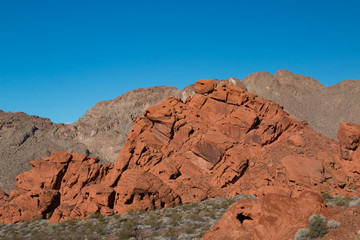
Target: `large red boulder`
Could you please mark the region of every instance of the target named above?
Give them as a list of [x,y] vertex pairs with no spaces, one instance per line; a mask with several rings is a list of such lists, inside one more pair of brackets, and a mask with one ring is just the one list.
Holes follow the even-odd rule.
[[60,188],[61,182],[66,170],[71,157],[70,153],[60,152],[52,153],[50,157],[37,161],[31,161],[30,163],[34,168],[31,170],[23,173],[18,176],[16,180],[16,185],[17,189],[29,190],[40,189],[54,189],[59,190]]
[[35,190],[31,191],[13,191],[6,203],[0,206],[0,218],[1,222],[6,223],[14,223],[22,221],[28,221],[40,219],[45,218],[49,218],[54,210],[58,207],[60,199],[59,191],[55,190]]
[[[34,168],[27,172],[20,174],[17,178],[16,187],[6,199],[6,203],[0,207],[0,220],[7,223],[16,222],[41,218],[50,218],[55,210],[65,205],[73,206],[79,200],[75,198],[80,194],[82,189],[96,180],[100,180],[106,171],[106,167],[101,166],[98,159],[81,154],[71,154],[63,152],[55,152],[48,158],[37,161],[29,162]],[[78,217],[81,215],[73,214],[73,217]],[[97,191],[90,191],[94,193]]]
[[122,175],[118,185],[114,188],[116,193],[115,197],[114,206],[114,211],[120,213],[126,213],[130,209],[142,209],[146,210],[158,208],[168,207],[172,207],[175,205],[180,203],[180,197],[170,188],[154,175],[148,172],[143,172],[136,169],[130,169],[132,170],[125,171]]
[[216,224],[202,239],[207,240],[215,240],[222,239],[230,240],[234,239],[253,240],[261,240],[266,239],[270,240],[287,239],[292,239],[298,229],[306,226],[311,215],[322,213],[326,211],[324,202],[319,194],[309,191],[305,191],[297,198],[292,198],[285,195],[274,193],[270,193],[259,199],[243,199],[233,204],[220,220]]
[[195,93],[202,94],[206,94],[212,92],[215,88],[217,84],[215,80],[199,80],[195,83],[194,88]]

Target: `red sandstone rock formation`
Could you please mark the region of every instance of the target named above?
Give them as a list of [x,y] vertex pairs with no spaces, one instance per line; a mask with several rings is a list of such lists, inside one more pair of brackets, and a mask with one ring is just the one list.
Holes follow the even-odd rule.
[[[53,153],[51,157],[38,161],[31,162],[34,169],[17,177],[17,188],[8,196],[0,197],[0,201],[5,201],[0,210],[0,222],[17,222],[38,217],[49,218],[51,222],[56,222],[69,218],[85,218],[90,213],[99,212],[108,216],[115,212],[124,213],[129,209],[149,209],[159,207],[170,207],[176,204],[193,202],[216,196],[233,196],[237,194],[254,194],[259,197],[270,196],[274,193],[300,200],[305,191],[325,192],[330,191],[344,195],[358,195],[359,171],[348,168],[348,162],[359,164],[358,160],[348,161],[341,160],[340,153],[353,136],[352,130],[340,130],[343,134],[340,143],[321,135],[309,128],[306,122],[300,122],[287,114],[280,105],[260,97],[241,88],[224,84],[214,89],[211,81],[203,81],[197,88],[198,94],[184,102],[180,99],[171,97],[159,104],[146,110],[143,116],[135,119],[133,127],[114,165],[101,166],[96,158],[79,154]],[[290,200],[297,202],[290,206],[298,206],[298,200]]]
[[205,94],[209,93],[213,91],[217,85],[217,82],[214,80],[200,80],[196,82],[194,86],[194,91],[197,93],[201,94]]
[[[194,95],[195,84],[191,84],[180,91],[174,87],[154,87],[143,89],[136,89],[126,93],[112,100],[99,102],[89,110],[73,124],[55,124],[48,119],[35,116],[30,116],[24,113],[13,113],[0,111],[0,188],[8,193],[15,188],[15,179],[18,174],[32,169],[28,162],[50,156],[50,152],[76,152],[98,156],[102,163],[113,163],[121,149],[133,124],[133,119],[137,116],[141,116],[146,109],[165,100],[168,96],[179,97],[183,100]],[[339,83],[333,86],[324,86],[313,78],[294,74],[286,70],[279,70],[273,75],[262,72],[251,74],[242,81],[232,77],[227,80],[215,80],[217,84],[226,83],[242,87],[261,96],[272,100],[283,105],[285,110],[298,119],[307,121],[313,129],[327,136],[335,139],[338,126],[340,121],[352,122],[360,125],[360,93],[360,81],[348,80]],[[204,89],[205,83],[198,82],[197,88]]]
[[360,147],[359,149],[360,141],[360,126],[350,123],[346,123],[342,122],[341,124],[340,122],[340,127],[338,133],[338,138],[340,142],[341,154],[341,158],[344,160],[356,161],[360,161]]
[[220,220],[217,223],[203,238],[205,240],[233,240],[237,239],[248,240],[269,240],[292,239],[298,229],[307,225],[309,217],[314,214],[326,212],[325,205],[320,195],[309,191],[305,191],[297,198],[293,198],[284,195],[273,193],[265,195],[262,199],[243,199],[233,204]]
[[[0,205],[0,217],[1,221],[7,223],[44,218],[57,217],[53,213],[55,209],[58,211],[59,206],[63,208],[70,205],[72,210],[76,208],[86,196],[85,189],[90,188],[90,184],[96,180],[100,180],[104,175],[109,167],[103,167],[98,163],[98,159],[77,153],[71,154],[63,152],[51,153],[51,157],[42,160],[29,162],[35,168],[19,175],[16,180],[16,187],[7,198],[5,203]],[[78,214],[64,216],[63,218],[87,216],[88,212],[95,212],[102,209],[100,207],[108,207],[108,202],[101,205],[100,203],[98,209],[91,208],[91,204],[89,206],[83,205],[81,209],[87,213],[82,215],[81,210]],[[91,203],[98,203],[97,198],[92,196]],[[101,195],[95,191],[90,191],[96,196]],[[75,198],[83,192],[82,198]]]

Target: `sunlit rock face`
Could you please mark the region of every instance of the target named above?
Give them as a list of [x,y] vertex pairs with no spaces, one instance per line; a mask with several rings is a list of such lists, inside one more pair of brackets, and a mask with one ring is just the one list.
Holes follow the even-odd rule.
[[[86,218],[89,214],[98,212],[104,215],[126,212],[130,209],[148,209],[170,207],[180,203],[187,203],[217,196],[233,196],[237,194],[255,194],[259,199],[276,194],[289,198],[300,199],[309,190],[319,193],[329,191],[343,195],[358,195],[359,175],[346,166],[350,162],[357,163],[355,151],[349,138],[356,139],[356,131],[339,131],[343,136],[340,143],[313,131],[306,122],[299,122],[283,110],[282,106],[251,93],[240,87],[223,84],[215,88],[211,80],[195,84],[195,90],[202,93],[187,98],[184,102],[181,98],[170,97],[158,105],[148,108],[142,116],[134,119],[134,124],[114,164],[102,166],[97,158],[79,154],[62,152],[52,153],[50,157],[37,161],[31,162],[33,169],[18,176],[15,190],[9,195],[1,193],[0,221],[8,223],[29,220],[35,218],[50,218],[51,223],[71,218]],[[343,158],[343,146],[352,148],[351,162]],[[302,202],[294,199],[294,206]],[[351,171],[352,178],[347,177]]]

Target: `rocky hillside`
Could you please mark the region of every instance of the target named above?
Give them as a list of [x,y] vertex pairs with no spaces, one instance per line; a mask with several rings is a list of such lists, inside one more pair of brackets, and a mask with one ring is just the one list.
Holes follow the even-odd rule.
[[[9,195],[0,193],[0,220],[6,223],[30,220],[36,218],[50,218],[50,222],[56,222],[72,218],[87,218],[90,213],[100,213],[104,215],[111,215],[115,213],[125,213],[131,209],[144,209],[165,208],[218,196],[234,196],[238,194],[253,194],[257,196],[257,200],[246,200],[238,202],[231,209],[230,219],[225,223],[237,223],[230,228],[223,225],[230,237],[240,233],[248,239],[264,239],[263,236],[271,236],[271,239],[281,239],[294,236],[296,228],[306,224],[310,215],[326,212],[325,205],[319,194],[323,192],[348,196],[359,195],[360,176],[358,171],[360,162],[360,126],[347,123],[341,124],[338,134],[340,142],[335,141],[312,130],[307,123],[298,121],[283,110],[281,106],[272,101],[259,97],[239,87],[225,84],[215,88],[217,82],[209,81],[199,81],[195,87],[197,94],[184,102],[179,98],[170,97],[161,103],[146,110],[143,116],[135,119],[134,125],[115,163],[102,166],[96,158],[80,154],[52,153],[51,157],[31,162],[33,169],[18,176],[15,190]],[[218,225],[205,238],[216,239],[222,227]],[[285,211],[278,211],[283,208],[285,202]]]
[[294,74],[286,70],[279,70],[273,75],[266,72],[259,72],[248,75],[243,81],[248,91],[253,92],[261,96],[272,100],[284,106],[284,109],[299,120],[306,120],[313,129],[331,138],[336,139],[337,130],[339,126],[339,122],[345,121],[360,124],[360,92],[360,81],[350,80],[343,81],[335,85],[326,87],[316,80],[310,77],[303,76],[298,74]]
[[67,126],[63,124],[54,124],[48,119],[35,116],[30,116],[24,113],[8,113],[0,110],[0,184],[0,188],[7,192],[14,187],[15,180],[15,176],[31,168],[28,162],[48,156],[49,156],[51,152],[61,151],[76,152],[85,154],[89,153],[87,146],[70,138],[61,138],[56,133],[59,128],[66,128]]
[[191,89],[186,89],[180,91],[173,87],[155,87],[144,89],[137,89],[129,92],[113,100],[100,102],[90,109],[76,122],[72,124],[54,124],[48,119],[35,116],[30,116],[24,113],[11,113],[0,111],[0,163],[2,167],[0,169],[0,188],[8,192],[15,187],[15,177],[22,172],[32,169],[28,162],[50,156],[51,152],[61,151],[82,153],[97,156],[105,163],[114,161],[118,155],[136,116],[141,116],[144,110],[153,105],[156,105],[169,96],[184,97],[191,94]]
[[[136,89],[126,93],[112,100],[99,102],[93,107],[88,110],[79,120],[72,124],[57,124],[53,123],[48,119],[35,116],[30,116],[24,113],[12,113],[0,111],[0,163],[2,167],[0,170],[0,189],[9,192],[15,187],[15,177],[19,174],[32,168],[28,162],[50,156],[51,152],[61,151],[83,153],[99,157],[102,163],[114,162],[120,151],[132,126],[134,120],[137,116],[141,116],[146,109],[161,102],[169,96],[179,97],[185,100],[188,96],[192,96],[194,92],[193,84],[181,90],[174,87],[161,86],[142,89]],[[227,81],[237,85],[242,83],[240,80],[231,78]]]
[[[194,94],[194,86],[190,85],[181,91],[173,87],[155,87],[144,89],[136,89],[112,100],[100,102],[90,109],[76,122],[72,124],[54,124],[47,119],[43,119],[35,116],[29,116],[23,113],[7,113],[0,111],[0,165],[0,188],[7,192],[13,189],[15,185],[15,176],[32,168],[28,162],[50,156],[50,152],[59,151],[86,153],[99,158],[102,163],[114,162],[122,147],[132,126],[134,119],[142,114],[148,107],[158,104],[169,96],[178,97],[183,100]],[[359,115],[360,81],[345,81],[333,86],[325,87],[314,79],[291,73],[285,70],[280,70],[273,76],[268,73],[255,73],[248,76],[243,80],[232,78],[225,81],[217,81],[218,85],[224,83],[239,86],[283,105],[286,111],[300,120],[306,120],[312,128],[334,139],[336,138],[336,132],[340,121],[354,122],[360,124]]]

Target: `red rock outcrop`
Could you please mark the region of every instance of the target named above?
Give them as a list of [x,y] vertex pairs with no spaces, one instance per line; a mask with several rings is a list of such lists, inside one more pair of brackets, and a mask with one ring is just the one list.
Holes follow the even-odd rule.
[[217,223],[203,238],[205,240],[219,240],[223,239],[230,240],[236,239],[251,240],[261,240],[266,239],[271,240],[288,239],[292,239],[296,232],[301,227],[306,226],[311,215],[326,212],[325,205],[320,195],[310,191],[305,191],[297,198],[293,198],[281,194],[271,193],[266,195],[261,199],[243,199],[233,204],[220,220]]
[[[30,116],[24,113],[13,113],[0,111],[0,189],[8,193],[15,188],[15,177],[23,172],[32,169],[28,162],[50,156],[50,152],[75,152],[93,155],[98,157],[102,163],[114,163],[132,127],[134,118],[141,115],[149,107],[160,103],[169,96],[180,97],[184,102],[187,97],[195,94],[195,84],[191,84],[180,91],[174,87],[163,86],[132,90],[112,100],[99,102],[91,108],[77,121],[71,124],[55,124],[48,119],[35,116]],[[347,80],[332,86],[324,86],[313,78],[294,74],[286,70],[279,70],[273,75],[262,72],[250,74],[243,81],[235,78],[230,78],[226,80],[214,80],[218,85],[225,83],[242,87],[261,96],[281,104],[288,113],[300,120],[306,120],[313,129],[335,140],[338,127],[340,121],[352,122],[360,125],[360,93],[360,80]],[[202,84],[196,84],[203,89]]]
[[217,85],[217,82],[214,80],[200,80],[195,83],[194,88],[195,93],[204,94],[205,94],[209,93],[213,91]]
[[341,122],[340,127],[338,131],[338,135],[337,135],[340,143],[340,147],[341,157],[344,160],[356,161],[360,161],[360,147],[359,149],[360,141],[360,126],[350,123]]
[[[321,135],[309,128],[306,122],[299,122],[284,111],[280,105],[260,97],[241,88],[224,84],[203,94],[198,94],[184,102],[180,99],[171,97],[161,103],[146,110],[143,116],[135,119],[133,127],[114,165],[101,166],[96,158],[79,154],[53,153],[51,157],[32,162],[34,169],[17,177],[17,189],[12,192],[0,210],[0,222],[16,222],[40,216],[55,222],[70,218],[85,218],[90,213],[99,212],[108,216],[114,212],[123,213],[130,209],[148,209],[160,207],[170,207],[176,204],[193,202],[216,196],[233,196],[237,194],[255,194],[259,198],[274,193],[300,200],[304,191],[329,192],[345,195],[358,195],[359,173],[347,167],[347,161],[340,160],[340,146],[338,142]],[[32,203],[31,208],[26,203]]]
[[[76,209],[79,204],[79,198],[75,197],[83,192],[83,199],[86,195],[85,189],[90,187],[90,183],[101,179],[107,171],[108,167],[103,167],[98,163],[98,159],[77,153],[71,154],[63,152],[52,153],[50,157],[37,161],[29,162],[35,168],[19,175],[16,180],[16,189],[12,191],[0,208],[0,221],[7,223],[16,222],[41,218],[50,218],[53,214],[54,210],[67,205],[74,206],[72,209]],[[83,205],[82,207],[86,214],[78,213],[71,215],[65,217],[76,217],[87,216],[88,212],[95,212],[101,208],[101,206],[108,206],[107,203],[103,205],[99,204],[99,208],[94,211],[88,206]],[[99,191],[90,191],[95,195],[99,195]],[[92,198],[92,202],[96,202],[97,198]]]

